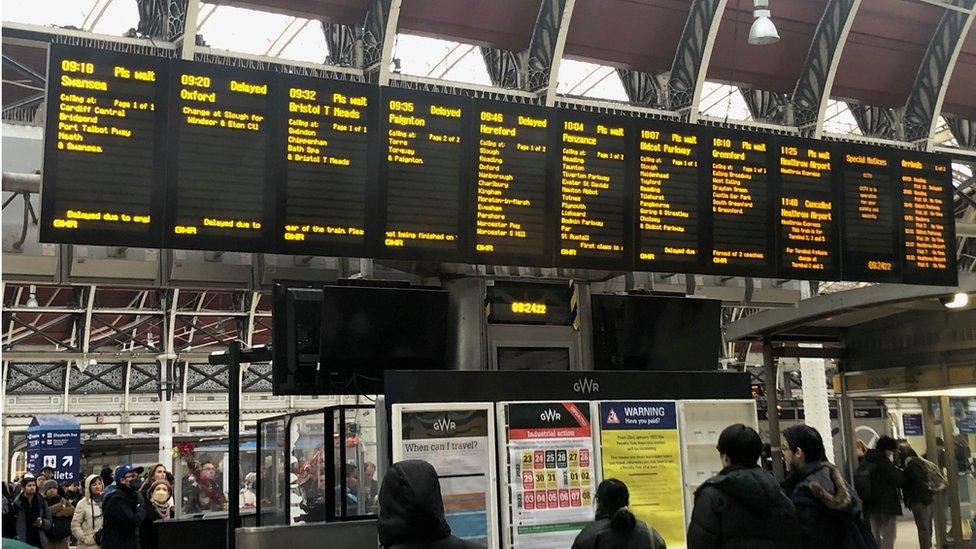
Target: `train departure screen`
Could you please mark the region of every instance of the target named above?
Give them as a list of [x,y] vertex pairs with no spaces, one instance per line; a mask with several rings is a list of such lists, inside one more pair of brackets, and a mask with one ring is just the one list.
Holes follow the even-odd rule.
[[723,272],[742,274],[768,274],[771,270],[770,214],[769,201],[771,148],[768,137],[752,134],[716,132],[711,139],[710,156],[710,179],[711,207],[713,219],[713,243],[710,256],[712,267]]
[[679,126],[673,129],[641,126],[638,132],[637,255],[637,270],[649,270],[655,268],[693,272],[700,268],[700,190],[699,161],[700,139],[691,126]]
[[162,206],[159,175],[165,162],[163,157],[165,128],[163,113],[167,83],[167,62],[157,58],[51,45],[47,100],[47,128],[42,205],[41,239],[45,241],[159,247]]
[[367,211],[367,190],[369,169],[368,134],[375,125],[372,115],[376,107],[377,94],[374,88],[363,85],[312,78],[290,79],[282,90],[283,111],[279,116],[279,125],[285,135],[283,153],[285,182],[283,190],[280,235],[288,247],[305,251],[341,250],[343,245],[364,246],[366,237]]
[[835,217],[835,197],[832,173],[833,159],[830,148],[823,143],[803,141],[783,140],[779,149],[779,163],[780,187],[778,237],[779,265],[778,276],[835,280],[840,277],[840,262],[837,233],[839,222]]
[[897,232],[897,220],[900,215],[889,157],[880,151],[864,148],[845,151],[841,160],[843,169],[842,179],[844,203],[843,269],[845,279],[874,282],[896,282],[901,280],[900,236]]
[[263,246],[273,199],[273,190],[267,187],[270,128],[267,118],[274,86],[272,73],[196,63],[179,63],[174,66],[171,133],[175,158],[171,170],[167,243],[173,247],[187,246],[226,249],[229,241],[236,242],[245,250]]
[[954,239],[954,218],[950,191],[951,187],[950,164],[937,157],[928,156],[917,158],[907,156],[900,158],[896,170],[899,175],[903,203],[904,259],[904,276],[907,282],[926,282],[930,284],[956,285],[957,281],[957,268],[949,263],[949,255],[954,253],[950,246]]
[[463,177],[463,145],[462,141],[469,102],[458,96],[412,92],[398,89],[384,89],[381,112],[383,128],[380,138],[385,156],[385,229],[383,237],[384,248],[389,251],[428,250],[457,253]]
[[614,118],[591,119],[576,113],[566,112],[560,124],[559,141],[560,145],[558,177],[560,193],[560,208],[559,253],[565,264],[567,259],[577,258],[576,263],[584,263],[588,260],[603,260],[607,265],[624,260],[627,235],[627,205],[629,198],[626,181],[626,127],[622,120]]
[[550,121],[547,110],[493,102],[476,102],[475,109],[477,155],[472,154],[476,187],[469,195],[473,201],[476,261],[488,263],[497,262],[498,258],[524,258],[529,261],[551,262],[551,257],[546,253],[548,232],[546,183],[547,167],[547,152]]

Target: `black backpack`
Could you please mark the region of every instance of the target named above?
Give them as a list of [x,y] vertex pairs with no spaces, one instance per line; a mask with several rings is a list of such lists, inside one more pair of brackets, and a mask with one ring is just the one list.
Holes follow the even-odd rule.
[[875,502],[878,498],[878,494],[874,493],[873,486],[873,478],[876,467],[874,463],[868,462],[865,460],[858,467],[853,476],[855,491],[862,502],[869,505]]

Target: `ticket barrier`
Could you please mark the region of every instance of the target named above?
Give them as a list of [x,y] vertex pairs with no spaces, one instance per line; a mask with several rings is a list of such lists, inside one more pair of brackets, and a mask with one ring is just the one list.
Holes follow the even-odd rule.
[[236,533],[236,548],[241,549],[278,549],[282,547],[310,547],[319,546],[327,539],[330,547],[368,548],[378,546],[377,525],[376,519],[333,522],[325,522],[296,525],[285,525],[239,528]]

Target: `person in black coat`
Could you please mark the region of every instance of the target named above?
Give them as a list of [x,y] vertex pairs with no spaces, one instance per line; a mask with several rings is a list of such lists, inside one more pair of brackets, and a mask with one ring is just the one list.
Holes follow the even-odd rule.
[[912,512],[917,527],[920,549],[930,549],[932,544],[933,524],[932,506],[934,499],[934,492],[928,488],[928,472],[921,459],[910,446],[901,450],[904,466],[904,474],[903,497],[906,505]]
[[606,479],[597,487],[597,509],[595,522],[589,525],[578,534],[571,549],[666,549],[666,543],[660,534],[643,522],[638,520],[628,508],[629,502],[629,492],[626,485],[618,479]]
[[116,469],[114,477],[117,489],[104,499],[102,504],[103,520],[102,549],[139,549],[139,539],[138,532],[139,526],[145,519],[146,505],[139,491],[142,483],[139,477],[143,473],[143,468],[130,465],[123,465]]
[[405,460],[393,465],[383,479],[379,494],[380,509],[378,523],[379,544],[385,549],[484,549],[479,545],[463,540],[452,535],[450,526],[446,522],[440,485],[436,470],[429,463],[418,460]]
[[897,533],[896,522],[897,517],[903,515],[899,490],[904,484],[903,472],[897,468],[893,461],[897,450],[897,441],[888,435],[878,439],[874,449],[868,451],[861,467],[869,469],[871,493],[870,499],[864,498],[864,512],[870,521],[872,531],[880,549],[893,549]]
[[860,518],[858,501],[836,467],[827,462],[822,438],[816,430],[806,425],[795,425],[783,431],[783,442],[784,461],[790,473],[781,485],[796,509],[803,549],[846,548],[864,549],[874,547],[870,531]]
[[723,468],[719,474],[704,482],[697,490],[687,538],[687,549],[796,549],[800,547],[799,524],[793,504],[781,491],[772,475],[756,464],[762,451],[762,440],[755,430],[742,424],[734,424],[722,431],[718,443],[718,449]]

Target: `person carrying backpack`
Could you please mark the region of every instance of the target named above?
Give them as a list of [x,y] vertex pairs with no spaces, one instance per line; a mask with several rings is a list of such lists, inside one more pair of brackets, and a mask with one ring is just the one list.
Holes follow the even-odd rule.
[[935,464],[918,456],[914,449],[909,446],[902,451],[903,459],[905,464],[904,473],[903,497],[906,505],[912,512],[918,532],[919,549],[930,549],[933,530],[933,519],[932,508],[935,492],[944,490],[947,485],[947,481]]
[[864,504],[864,512],[870,521],[871,529],[880,549],[893,549],[896,538],[896,518],[902,515],[902,510],[899,490],[904,484],[904,475],[893,462],[897,449],[897,442],[891,436],[883,436],[875,443],[875,448],[868,451],[864,461],[855,473],[855,487]]
[[57,481],[52,479],[44,482],[43,487],[43,493],[52,521],[52,526],[46,533],[47,541],[44,545],[44,549],[68,549],[71,530],[71,520],[74,514],[75,508],[67,499],[60,495],[60,487]]

